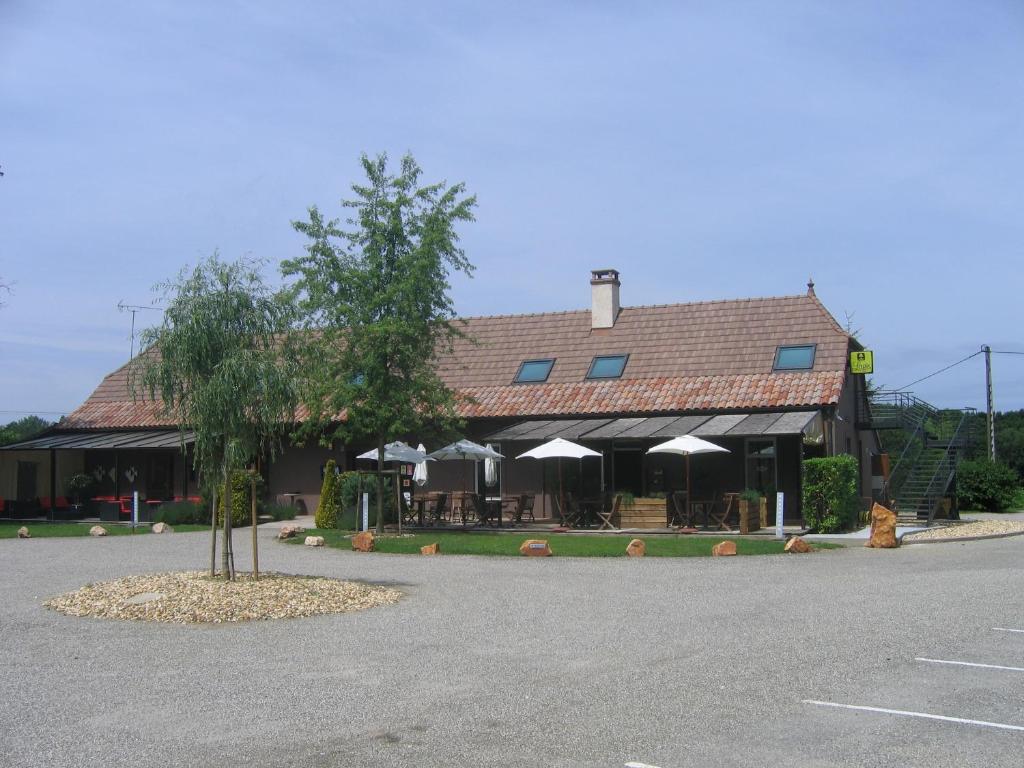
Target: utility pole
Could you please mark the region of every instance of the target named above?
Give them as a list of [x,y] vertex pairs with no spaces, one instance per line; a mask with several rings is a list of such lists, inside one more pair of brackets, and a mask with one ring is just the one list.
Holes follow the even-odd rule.
[[981,348],[985,356],[986,385],[987,407],[987,425],[988,453],[990,461],[996,461],[996,449],[994,419],[994,402],[991,367],[991,349],[989,345],[985,345]]

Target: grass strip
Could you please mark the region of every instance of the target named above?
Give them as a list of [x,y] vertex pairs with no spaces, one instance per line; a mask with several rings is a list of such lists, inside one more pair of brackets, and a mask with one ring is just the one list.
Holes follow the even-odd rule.
[[[771,539],[746,539],[742,538],[659,534],[646,537],[639,535],[580,535],[536,532],[529,534],[502,534],[490,532],[440,532],[434,533],[421,533],[399,537],[388,534],[375,540],[376,552],[395,554],[419,554],[420,547],[438,542],[441,554],[448,555],[520,556],[519,547],[526,539],[547,539],[554,556],[583,557],[624,557],[627,544],[634,538],[642,538],[646,544],[646,554],[650,557],[710,557],[712,547],[719,542],[728,539],[736,542],[738,556],[783,554],[784,542]],[[329,529],[308,529],[288,543],[302,544],[306,535],[324,536],[326,546],[350,550],[349,532]],[[814,549],[835,549],[841,545],[814,542]]]
[[[32,538],[69,537],[89,536],[89,529],[96,525],[102,525],[110,536],[150,534],[150,526],[146,524],[141,524],[134,529],[134,534],[131,526],[107,523],[88,522],[84,523],[65,522],[59,523],[39,521],[11,522],[0,522],[0,539],[16,538],[18,530],[23,526],[28,528]],[[205,530],[210,530],[208,525],[185,524],[172,526],[175,532],[187,532]]]

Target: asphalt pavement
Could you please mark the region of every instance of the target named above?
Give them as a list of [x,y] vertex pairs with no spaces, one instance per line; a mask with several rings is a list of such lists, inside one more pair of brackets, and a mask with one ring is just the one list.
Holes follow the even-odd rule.
[[[397,585],[406,595],[399,604],[355,614],[228,626],[177,626],[72,618],[42,608],[42,600],[91,582],[130,574],[204,567],[208,554],[206,534],[0,541],[0,762],[7,766],[623,766],[631,762],[657,766],[1020,766],[1024,744],[1024,631],[1024,603],[1020,582],[1024,537],[879,550],[858,547],[814,554],[705,559],[530,559],[362,554],[276,543],[267,529],[261,549],[262,568]],[[248,530],[236,536],[238,566],[246,567]]]

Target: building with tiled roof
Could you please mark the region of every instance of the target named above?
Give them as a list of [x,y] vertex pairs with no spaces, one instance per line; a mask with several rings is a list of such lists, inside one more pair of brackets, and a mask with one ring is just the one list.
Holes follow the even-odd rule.
[[[591,276],[592,304],[588,310],[463,318],[457,322],[464,334],[436,363],[441,378],[458,394],[469,437],[496,444],[509,457],[554,436],[569,437],[604,453],[600,474],[581,463],[570,478],[584,495],[623,489],[639,497],[679,490],[678,457],[650,456],[640,450],[659,440],[687,433],[718,442],[731,453],[701,459],[692,496],[723,494],[748,488],[785,493],[787,516],[799,516],[800,460],[807,455],[846,452],[857,456],[865,470],[862,495],[870,496],[870,456],[877,448],[872,434],[856,429],[857,400],[864,397],[864,377],[849,373],[848,356],[861,348],[822,305],[809,282],[806,293],[790,296],[646,306],[620,307],[620,278],[615,270],[595,270]],[[81,469],[110,479],[114,496],[125,490],[122,465],[130,461],[138,479],[129,484],[170,496],[195,492],[182,457],[166,458],[174,449],[144,447],[142,441],[167,439],[175,428],[156,403],[132,397],[128,364],[106,376],[90,397],[50,434],[21,449],[79,451]],[[328,455],[316,448],[290,448],[269,471],[271,493],[297,495],[312,506],[319,492],[320,468]],[[550,472],[536,461],[504,461],[499,482],[501,492],[530,491],[540,495],[539,512],[550,507]],[[431,487],[478,485],[482,479],[464,474],[468,467],[439,463],[431,465]],[[342,466],[355,467],[355,446],[332,452]],[[17,489],[4,487],[0,472],[0,493],[17,495]]]

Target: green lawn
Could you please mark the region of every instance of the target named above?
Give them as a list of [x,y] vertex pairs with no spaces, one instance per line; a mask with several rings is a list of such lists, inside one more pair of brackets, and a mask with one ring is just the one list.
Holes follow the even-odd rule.
[[[131,526],[103,523],[56,523],[32,521],[14,522],[0,522],[0,539],[17,538],[17,531],[23,526],[27,527],[33,538],[88,536],[90,528],[94,525],[103,525],[109,535],[133,535]],[[178,525],[173,527],[175,532],[186,532],[204,530],[209,530],[209,526],[197,525]],[[150,529],[148,525],[140,525],[134,529],[134,535],[150,534]]]
[[[607,535],[595,536],[535,533],[531,534],[501,534],[489,532],[437,532],[401,537],[387,536],[376,539],[376,551],[397,554],[419,554],[420,547],[437,542],[443,555],[458,555],[467,554],[497,556],[520,556],[518,550],[523,541],[533,538],[547,540],[554,556],[589,557],[610,557],[625,556],[626,545],[633,538],[643,538],[647,547],[647,555],[653,557],[690,557],[711,556],[711,546],[730,537],[653,535],[648,537],[625,535]],[[784,543],[771,539],[761,540],[734,538],[739,555],[779,554],[783,552]],[[305,535],[322,535],[328,546],[350,549],[351,545],[345,531],[310,529],[288,542],[302,544]],[[815,549],[834,549],[839,545],[814,543]]]

